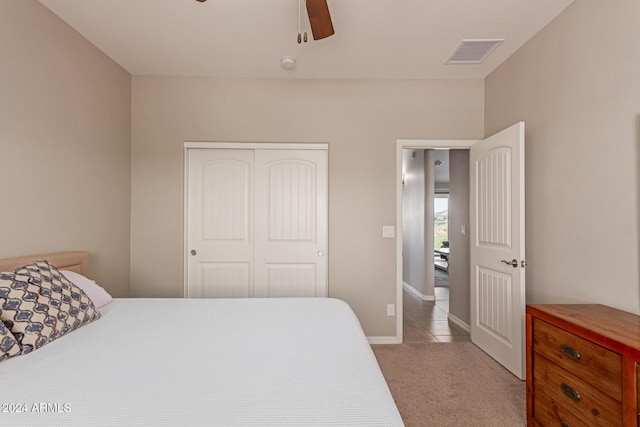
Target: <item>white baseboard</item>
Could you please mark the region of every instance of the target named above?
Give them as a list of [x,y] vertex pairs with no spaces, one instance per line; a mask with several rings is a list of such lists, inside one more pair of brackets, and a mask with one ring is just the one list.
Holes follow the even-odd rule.
[[372,337],[367,337],[369,344],[401,344],[396,336],[370,336]]
[[470,333],[470,325],[466,323],[454,315],[450,313],[448,313],[448,320],[465,330],[465,331]]
[[420,299],[424,301],[435,301],[435,295],[429,296],[423,294],[407,283],[403,281],[403,286],[406,290],[414,295]]

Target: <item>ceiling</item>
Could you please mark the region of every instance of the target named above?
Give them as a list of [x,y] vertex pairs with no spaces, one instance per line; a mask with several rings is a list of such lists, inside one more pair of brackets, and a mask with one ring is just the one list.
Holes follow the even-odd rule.
[[[571,4],[573,0],[328,0],[336,35],[326,39],[298,44],[298,0],[209,0],[203,4],[193,0],[39,0],[48,8],[133,75],[198,76],[249,78],[366,79],[405,79],[484,78],[514,52]],[[463,39],[497,39],[506,39],[482,64],[446,65],[445,61]],[[280,59],[283,55],[296,57],[297,69],[285,70],[280,67]]]

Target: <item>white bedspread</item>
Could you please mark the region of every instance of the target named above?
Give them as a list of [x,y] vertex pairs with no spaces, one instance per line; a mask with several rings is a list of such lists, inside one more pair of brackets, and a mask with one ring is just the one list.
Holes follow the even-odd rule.
[[402,421],[359,322],[346,303],[332,299],[253,299],[231,300],[194,299],[118,299],[101,309],[102,318],[33,352],[0,363],[0,412],[0,426],[402,426]]

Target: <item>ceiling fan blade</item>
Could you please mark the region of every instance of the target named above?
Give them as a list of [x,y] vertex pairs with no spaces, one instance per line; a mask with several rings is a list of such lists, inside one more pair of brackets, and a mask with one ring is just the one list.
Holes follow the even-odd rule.
[[327,0],[306,0],[306,6],[309,18],[311,28],[314,40],[322,39],[330,36],[334,34],[334,30],[331,19],[327,3]]

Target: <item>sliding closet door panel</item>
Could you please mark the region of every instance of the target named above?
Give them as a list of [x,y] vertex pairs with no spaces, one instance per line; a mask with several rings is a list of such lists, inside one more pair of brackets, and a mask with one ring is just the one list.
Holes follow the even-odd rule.
[[254,151],[248,150],[189,149],[188,197],[188,297],[247,297],[253,295],[254,221]]
[[318,296],[316,289],[317,285],[316,268],[316,264],[279,264],[271,263],[266,265],[267,279],[266,283],[269,297],[289,297],[293,296],[300,297],[313,297]]
[[250,285],[251,281],[250,270],[250,263],[234,263],[212,262],[210,263],[202,263],[200,267],[202,272],[202,297],[209,298],[246,298],[250,296]]
[[316,165],[312,163],[287,159],[268,164],[267,177],[268,183],[266,196],[268,203],[268,241],[315,241],[316,223],[315,213],[316,197]]
[[256,241],[254,286],[255,296],[268,297],[327,296],[327,258],[326,253],[328,244],[327,205],[327,150],[257,150],[255,154],[255,233]]

